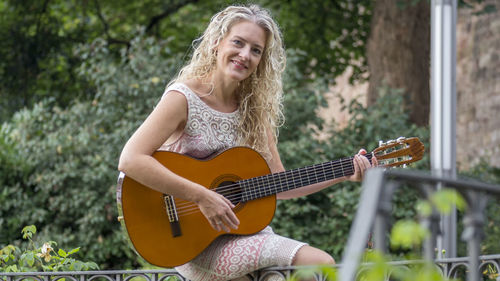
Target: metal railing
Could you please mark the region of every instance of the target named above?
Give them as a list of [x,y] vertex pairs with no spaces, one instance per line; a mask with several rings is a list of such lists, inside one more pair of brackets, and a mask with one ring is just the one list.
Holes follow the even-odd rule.
[[[179,273],[172,269],[166,269],[164,270],[114,270],[92,271],[51,272],[30,272],[4,273],[0,272],[0,280],[11,281],[189,281],[181,276]],[[247,275],[245,281],[266,281],[285,280],[291,276],[299,269],[304,267],[272,267],[260,270],[252,275]],[[436,260],[435,263],[440,270],[443,276],[450,278],[457,278],[465,272],[469,270],[468,257],[462,258],[452,258]],[[500,255],[479,256],[480,265],[477,270],[482,272],[491,266],[493,272],[500,272]],[[424,261],[412,260],[414,261],[400,261],[390,262],[391,266],[407,268]],[[321,281],[328,280],[327,277],[318,272],[314,278],[317,281]],[[493,280],[500,280],[500,276],[489,278]],[[389,280],[391,274],[387,274],[386,280]],[[342,268],[342,265],[336,265],[335,268]],[[339,278],[338,280],[345,281]]]
[[[439,233],[439,215],[434,214],[422,222],[429,227],[431,235],[424,244],[424,260],[397,261],[389,262],[392,266],[408,268],[425,261],[433,261],[444,277],[455,278],[467,271],[468,281],[478,281],[482,272],[488,268],[492,272],[500,273],[500,254],[480,256],[480,243],[483,235],[484,209],[486,205],[486,199],[488,195],[500,195],[500,186],[488,184],[471,180],[440,177],[417,171],[385,170],[378,168],[368,170],[362,185],[362,192],[358,209],[350,233],[348,241],[341,264],[333,266],[339,268],[338,281],[355,281],[360,266],[371,266],[366,264],[360,265],[361,258],[365,250],[365,244],[358,241],[368,241],[369,235],[373,230],[376,250],[386,252],[386,240],[392,208],[391,203],[393,192],[402,185],[409,183],[419,189],[424,196],[428,196],[434,192],[438,183],[448,188],[454,188],[462,194],[468,205],[464,218],[464,231],[462,237],[468,242],[468,257],[458,258],[434,259],[434,251],[436,238]],[[165,270],[133,270],[99,271],[49,272],[0,273],[0,280],[11,281],[122,281],[188,281],[172,269]],[[249,281],[260,281],[283,280],[291,276],[299,269],[305,268],[291,266],[266,268],[245,277]],[[328,280],[319,272],[314,278],[318,281]],[[490,279],[500,280],[498,274]],[[385,279],[390,280],[390,272]]]
[[[358,241],[367,241],[369,234],[373,227],[375,249],[383,253],[387,251],[387,234],[392,207],[391,201],[394,191],[402,185],[409,184],[419,190],[424,197],[428,197],[435,191],[437,186],[441,186],[457,190],[464,198],[467,204],[463,220],[464,228],[462,239],[466,241],[468,254],[466,258],[456,258],[435,260],[435,252],[436,238],[440,233],[439,214],[435,213],[428,217],[423,219],[422,223],[428,227],[430,235],[424,243],[423,251],[425,260],[435,262],[439,267],[444,275],[448,277],[455,277],[458,268],[463,267],[467,273],[467,281],[480,281],[481,273],[485,265],[491,266],[499,273],[499,255],[487,256],[480,256],[480,243],[483,237],[484,213],[488,196],[500,196],[500,186],[469,179],[461,179],[438,176],[420,171],[374,168],[368,171],[363,181],[361,198],[355,219],[351,228],[348,242],[343,258],[339,276],[342,281],[355,280],[356,273],[362,256],[364,252],[364,245]],[[500,281],[499,276],[495,279]]]

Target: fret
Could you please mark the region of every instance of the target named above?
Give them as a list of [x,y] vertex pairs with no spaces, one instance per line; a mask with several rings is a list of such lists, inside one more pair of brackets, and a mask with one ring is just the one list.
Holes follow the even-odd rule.
[[277,176],[279,180],[279,188],[280,192],[283,192],[284,191],[283,187],[281,174],[277,175]]
[[306,184],[304,186],[310,185],[311,183],[311,172],[307,170],[309,169],[307,167],[305,170],[306,174],[305,181],[306,179]]
[[271,176],[267,176],[265,177],[266,179],[266,184],[264,190],[264,195],[266,196],[271,195],[270,190],[270,189],[272,185],[271,186],[271,182],[270,180]]
[[239,182],[239,184],[243,191],[242,192],[242,202],[250,201],[249,200],[249,196],[248,191],[249,193],[249,186],[248,188],[247,183],[250,181],[244,180],[243,180]]
[[322,169],[323,173],[324,181],[328,180],[327,179],[325,168],[326,165],[325,164],[321,164]]
[[304,185],[302,181],[302,177],[300,173],[301,169],[297,169],[296,171],[297,171],[299,183],[298,186],[299,187],[305,186]]
[[352,158],[346,158],[324,163],[323,163],[277,173],[244,180],[239,183],[243,190],[242,200],[247,201],[271,195],[309,185],[345,176],[350,175],[353,167]]
[[265,197],[266,195],[266,178],[267,177],[263,176],[258,178],[262,179],[260,180],[261,186],[262,188],[258,189],[257,188],[258,192],[257,196],[261,197]]

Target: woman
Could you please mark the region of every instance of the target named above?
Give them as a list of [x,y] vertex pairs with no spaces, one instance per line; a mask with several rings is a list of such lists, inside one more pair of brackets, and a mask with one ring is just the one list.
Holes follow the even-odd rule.
[[[160,192],[194,202],[215,230],[228,232],[238,227],[239,221],[233,210],[235,206],[226,198],[204,187],[175,174],[157,162],[151,155],[159,149],[177,152],[198,158],[204,158],[228,148],[240,145],[250,146],[263,155],[273,173],[285,171],[277,150],[277,129],[282,119],[281,102],[282,88],[281,77],[286,61],[280,30],[267,11],[257,6],[231,6],[216,14],[195,47],[191,61],[180,72],[176,79],[171,82],[157,106],[126,144],[120,158],[119,169],[135,180]],[[225,235],[218,238],[194,260],[176,268],[184,276],[192,280],[226,280],[238,278],[248,273],[267,266],[280,265],[334,264],[333,258],[326,252],[297,241],[274,234],[271,228],[267,228],[252,236]],[[354,159],[355,175],[304,187],[277,194],[277,199],[287,199],[311,194],[340,181],[348,180],[357,181],[361,180],[363,173],[371,164],[362,154],[367,153],[363,149]]]

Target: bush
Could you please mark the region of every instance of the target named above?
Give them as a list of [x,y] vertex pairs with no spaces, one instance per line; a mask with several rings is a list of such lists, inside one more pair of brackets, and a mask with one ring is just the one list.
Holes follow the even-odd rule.
[[39,228],[39,238],[46,240],[50,237],[65,247],[81,246],[85,249],[84,258],[95,261],[105,268],[122,268],[137,266],[136,256],[124,241],[117,218],[115,199],[115,185],[118,174],[117,167],[119,154],[125,142],[150,111],[161,95],[165,84],[173,75],[175,68],[174,58],[170,56],[166,41],[157,42],[151,39],[137,38],[128,50],[123,50],[121,57],[117,59],[110,55],[103,40],[97,40],[88,46],[82,46],[79,53],[86,60],[79,72],[94,84],[95,95],[92,101],[75,101],[69,108],[59,108],[49,99],[16,113],[10,122],[2,125],[0,140],[0,154],[2,190],[0,194],[0,222],[1,234],[0,247],[10,243],[19,246],[23,243],[20,236],[20,226],[34,224]]
[[46,241],[42,246],[38,246],[35,240],[33,240],[33,236],[36,232],[36,228],[33,224],[22,229],[23,238],[29,241],[27,248],[23,250],[13,245],[8,245],[0,250],[0,271],[5,272],[24,272],[47,271],[79,271],[100,268],[93,262],[83,262],[72,257],[71,256],[78,252],[80,248],[75,248],[67,252],[61,248],[57,251],[53,248],[58,244],[53,241]]
[[[408,114],[403,109],[403,96],[400,90],[382,89],[379,100],[372,106],[366,108],[355,100],[349,104],[344,104],[344,109],[349,111],[351,117],[346,127],[341,129],[335,127],[327,129],[330,136],[327,142],[321,142],[303,137],[283,140],[278,144],[284,164],[288,168],[294,168],[344,157],[356,154],[360,148],[373,149],[377,146],[379,140],[395,139],[400,136],[412,136],[419,137],[428,148],[429,133],[428,128],[417,126],[409,122]],[[339,261],[346,243],[353,217],[357,208],[360,191],[360,183],[344,182],[320,192],[303,198],[281,201],[279,203],[275,218],[272,224],[276,231],[282,235],[305,241],[330,253]],[[395,219],[415,217],[416,213],[414,206],[418,197],[416,191],[409,188],[399,189],[393,203],[394,208],[393,213]],[[416,169],[428,169],[429,165],[428,152],[424,159],[411,166]],[[313,135],[312,129],[302,128],[299,133]]]

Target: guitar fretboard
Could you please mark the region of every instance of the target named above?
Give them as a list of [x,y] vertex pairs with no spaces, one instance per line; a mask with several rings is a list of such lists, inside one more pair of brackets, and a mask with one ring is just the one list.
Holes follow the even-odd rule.
[[[243,189],[241,200],[244,202],[260,198],[309,185],[326,181],[354,174],[353,157],[349,157],[341,159],[290,170],[278,173],[238,181],[238,185]],[[371,153],[365,156],[371,161]]]

